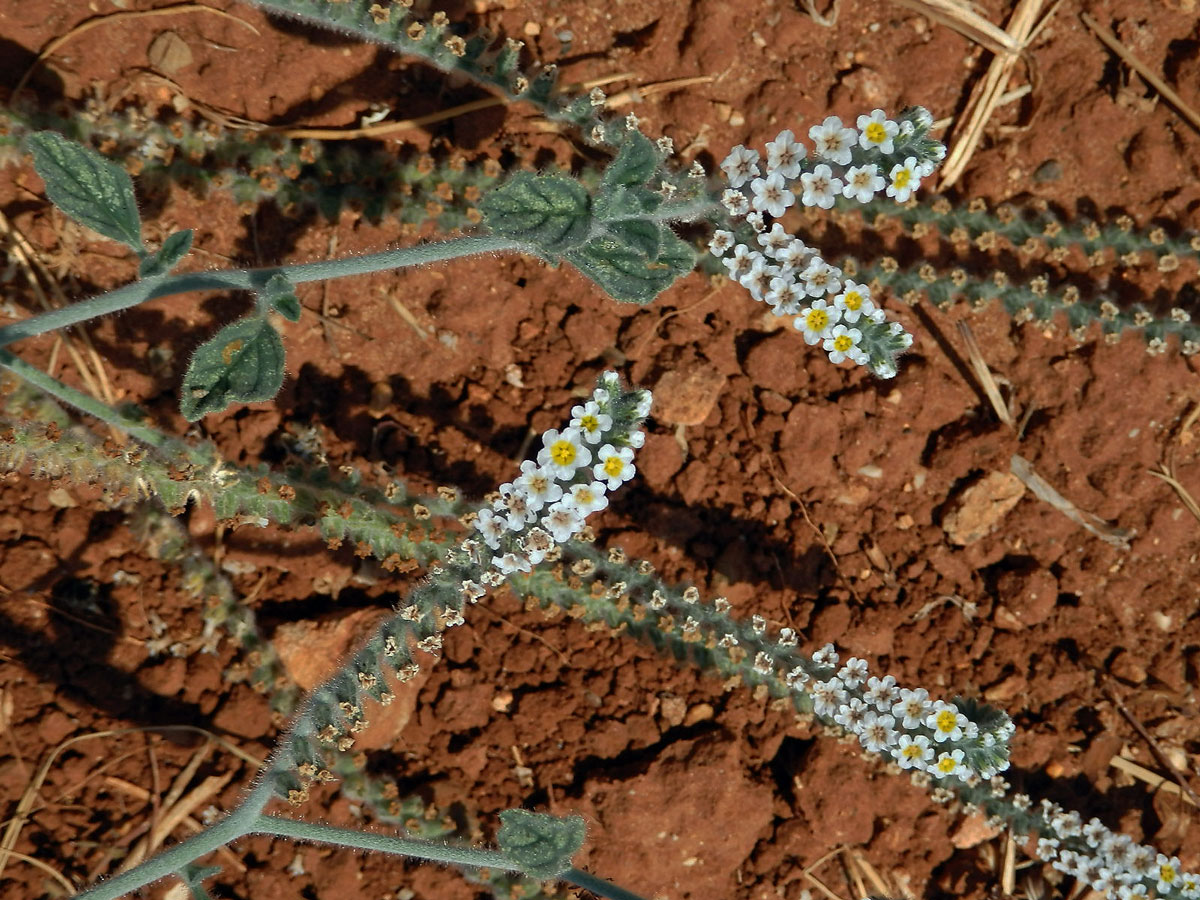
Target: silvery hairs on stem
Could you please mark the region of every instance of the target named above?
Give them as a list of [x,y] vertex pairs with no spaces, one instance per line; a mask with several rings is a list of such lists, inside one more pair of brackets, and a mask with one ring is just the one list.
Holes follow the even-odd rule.
[[[833,363],[848,360],[868,367],[878,377],[889,378],[896,374],[896,357],[911,345],[912,337],[899,323],[891,322],[872,299],[870,288],[848,278],[777,221],[798,198],[802,206],[830,209],[838,196],[866,204],[880,191],[904,204],[946,155],[945,146],[927,136],[933,119],[926,109],[914,106],[893,122],[879,108],[857,118],[858,130],[847,127],[834,115],[808,130],[815,147],[813,160],[791,130],[783,130],[767,147],[764,175],[758,151],[738,144],[721,164],[728,183],[721,202],[735,223],[745,222],[753,231],[754,238],[736,223],[734,231],[717,229],[708,247],[724,263],[732,277],[779,316],[795,316],[793,323],[810,345],[820,342]],[[759,245],[760,250],[738,240],[742,234]]]
[[538,563],[557,559],[564,541],[587,538],[587,516],[608,506],[608,494],[634,476],[633,453],[645,443],[640,427],[650,410],[652,396],[648,390],[624,390],[615,372],[602,373],[589,400],[574,407],[568,428],[545,431],[537,459],[522,463],[520,476],[491,496],[487,506],[463,519],[476,533],[452,549],[407,596],[398,609],[335,675],[311,693],[280,747],[268,775],[277,794],[297,806],[306,800],[312,783],[333,780],[330,754],[350,752],[358,735],[368,727],[366,699],[388,706],[396,698],[389,681],[410,682],[421,670],[416,652],[435,655],[442,650],[444,630],[465,623],[464,611],[512,574],[528,572]]

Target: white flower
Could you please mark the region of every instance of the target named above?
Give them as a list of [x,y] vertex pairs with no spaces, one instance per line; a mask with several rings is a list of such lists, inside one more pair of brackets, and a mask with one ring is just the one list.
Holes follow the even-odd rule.
[[526,460],[521,463],[522,475],[514,481],[514,486],[521,489],[526,496],[527,504],[530,510],[535,512],[544,506],[561,498],[563,493],[561,486],[555,482],[553,473],[549,468],[541,467],[532,461]]
[[543,436],[544,447],[538,454],[537,460],[540,465],[547,467],[558,480],[570,480],[578,467],[588,465],[591,460],[591,453],[584,444],[580,430],[573,428],[569,428],[561,432],[556,429],[549,430]]
[[571,427],[580,431],[585,441],[591,444],[598,443],[612,426],[612,418],[600,410],[599,404],[592,400],[583,405],[575,406],[572,410]]
[[840,707],[833,717],[834,721],[848,731],[857,732],[863,723],[868,712],[865,702],[858,698],[851,698],[848,703]]
[[938,743],[947,741],[956,742],[963,738],[963,729],[968,723],[968,719],[953,706],[944,702],[938,702],[927,717],[924,724],[934,732],[934,738]]
[[773,173],[764,178],[757,178],[752,181],[751,188],[753,195],[752,204],[755,210],[775,217],[782,216],[788,207],[794,204],[795,196],[788,188],[781,174]]
[[834,304],[841,312],[841,320],[852,324],[858,321],[862,315],[869,315],[875,308],[870,298],[869,288],[865,285],[860,284],[848,279],[843,286],[843,290],[834,298]]
[[815,683],[810,690],[813,703],[813,710],[816,715],[829,717],[834,715],[845,703],[847,694],[838,678],[831,678],[830,680]]
[[811,173],[802,173],[800,179],[804,190],[801,199],[802,205],[811,207],[815,206],[825,209],[831,208],[835,201],[836,195],[843,189],[843,182],[834,176],[831,167],[825,164],[818,164]]
[[736,188],[740,187],[747,181],[760,173],[758,165],[760,154],[755,150],[749,149],[742,145],[737,145],[722,162],[720,167],[724,172],[731,187]]
[[789,277],[782,276],[772,279],[770,289],[764,296],[764,300],[777,316],[795,315],[799,312],[804,296],[797,283]]
[[956,749],[950,752],[944,752],[939,755],[937,761],[929,770],[933,773],[942,777],[959,774],[963,764],[964,750]]
[[637,397],[634,409],[635,416],[639,418],[644,418],[649,415],[653,402],[653,395],[651,391],[643,389],[635,393]]
[[616,448],[609,444],[605,444],[600,450],[598,456],[598,462],[593,468],[593,475],[598,481],[606,482],[608,490],[615,490],[624,482],[630,480],[634,475],[636,470],[632,463],[633,457],[633,450],[628,447]]
[[866,700],[873,705],[882,713],[889,712],[899,695],[896,685],[896,679],[890,675],[886,675],[882,679],[872,675],[867,682],[867,688],[864,694]]
[[572,486],[570,492],[563,502],[572,506],[584,517],[592,513],[606,508],[608,504],[604,485],[596,480],[589,483],[579,483]]
[[775,223],[770,231],[759,234],[757,240],[766,256],[778,260],[777,254],[789,246],[794,239],[791,234],[784,230],[781,224]]
[[804,670],[801,666],[796,666],[785,675],[785,681],[788,686],[794,689],[802,690],[804,685],[810,680],[810,676]]
[[1157,857],[1157,872],[1150,877],[1157,877],[1157,889],[1161,897],[1178,883],[1180,872],[1180,860],[1176,857],[1168,857],[1160,853]]
[[839,291],[841,286],[841,270],[828,264],[819,257],[814,257],[806,268],[799,276],[804,282],[805,290],[808,295],[814,297],[822,297],[829,293],[835,293]]
[[837,666],[839,657],[833,644],[827,644],[813,654],[812,659],[814,663],[823,666]]
[[761,301],[771,288],[772,281],[780,275],[780,267],[768,263],[766,257],[760,255],[748,273],[739,280],[740,284],[747,289],[755,300]]
[[878,167],[872,163],[859,167],[851,167],[846,173],[846,182],[842,190],[843,197],[856,200],[864,204],[869,202],[877,192],[884,189],[886,183],[884,179],[878,172]]
[[498,550],[500,539],[508,529],[508,519],[504,516],[495,514],[492,510],[486,508],[479,511],[474,524],[476,529],[480,532],[488,546],[494,550]]
[[639,449],[644,446],[645,438],[645,433],[641,431],[634,431],[629,434],[628,439],[629,446],[635,449]]
[[[833,326],[837,323],[840,316],[840,311],[829,306],[825,300],[819,299],[813,302],[810,307],[801,310],[799,317],[794,320],[794,326],[803,332],[804,338],[807,344],[812,345],[828,336]],[[818,659],[814,654],[814,660]],[[836,653],[834,659],[836,664]]]
[[780,132],[774,141],[767,143],[767,167],[768,173],[777,173],[788,179],[795,179],[800,172],[801,162],[807,154],[806,147],[795,140],[792,130],[785,130]]
[[733,244],[734,238],[732,232],[725,230],[716,230],[708,245],[711,253],[715,256],[722,257]]
[[928,692],[922,688],[916,689],[901,689],[899,701],[892,708],[892,714],[901,719],[903,728],[912,729],[922,726],[931,709]]
[[857,364],[864,365],[869,361],[865,353],[858,347],[863,335],[858,328],[849,328],[844,324],[835,325],[823,342],[823,348],[828,354],[831,362],[838,364],[848,358]]
[[506,513],[510,530],[520,531],[527,522],[533,521],[536,517],[535,512],[531,507],[528,496],[524,488],[513,483],[505,483],[500,486],[499,491],[501,496],[493,505],[494,511]]
[[732,216],[745,216],[750,209],[749,202],[743,193],[737,190],[729,189],[722,193],[721,203]]
[[809,136],[814,142],[817,155],[841,165],[848,165],[851,160],[851,150],[857,136],[854,130],[843,126],[839,117],[829,116],[821,124],[810,128]]
[[734,249],[733,256],[722,260],[729,273],[731,279],[740,281],[740,279],[749,273],[756,259],[760,258],[761,254],[744,244],[737,244]]
[[857,126],[860,131],[859,144],[864,149],[878,148],[884,154],[891,154],[894,148],[893,141],[899,131],[899,124],[887,119],[883,110],[875,108],[870,115],[860,115],[857,119]]
[[584,519],[577,509],[563,501],[559,501],[551,506],[544,517],[540,520],[542,525],[552,536],[556,542],[562,543],[570,539],[584,527]]
[[498,556],[493,559],[493,565],[502,573],[506,575],[511,574],[518,571],[527,572],[531,571],[531,562],[523,553],[509,552],[501,556]]
[[865,716],[859,731],[859,739],[864,749],[877,753],[882,753],[895,742],[896,734],[894,727],[894,718],[890,715],[868,711]]
[[799,268],[810,251],[803,241],[797,238],[793,238],[790,243],[775,253],[775,260],[786,268]]
[[890,182],[886,188],[886,195],[892,197],[899,203],[905,203],[919,186],[921,176],[917,169],[917,159],[911,156],[906,158],[905,163],[894,166],[890,174]]
[[757,211],[750,211],[745,216],[745,220],[755,232],[761,233],[765,229],[765,224],[763,214]]
[[554,540],[545,530],[539,527],[535,527],[530,529],[526,535],[518,540],[519,546],[529,559],[531,563],[535,565],[541,563],[545,558],[550,549],[554,546]]
[[899,745],[893,755],[899,765],[905,769],[912,769],[925,770],[933,755],[928,738],[922,735],[914,737],[907,734],[901,734],[899,740]]
[[868,665],[865,660],[855,657],[850,657],[838,673],[838,676],[847,688],[854,689],[860,686],[868,676]]

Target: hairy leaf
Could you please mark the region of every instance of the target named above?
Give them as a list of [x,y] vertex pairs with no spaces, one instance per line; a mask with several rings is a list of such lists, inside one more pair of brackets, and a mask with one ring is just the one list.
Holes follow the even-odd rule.
[[572,858],[582,845],[586,834],[586,825],[582,816],[561,817],[519,809],[510,809],[500,812],[501,825],[497,837],[501,851],[510,859],[520,865],[524,872],[532,877],[544,880],[555,878],[570,868]]
[[515,176],[483,197],[480,207],[486,225],[497,234],[531,243],[553,256],[582,243],[587,237],[591,225],[590,198],[585,188],[571,177],[555,174],[536,175],[519,171]]
[[35,170],[45,183],[47,197],[71,218],[104,236],[128,246],[139,254],[146,252],[141,239],[141,225],[131,179],[122,168],[88,147],[69,140],[54,132],[45,131],[29,135],[27,145],[33,156]]
[[193,238],[193,232],[190,228],[170,234],[164,241],[160,250],[144,258],[139,267],[139,277],[144,279],[166,274],[190,251]]
[[636,235],[629,228],[618,234],[609,233],[591,240],[584,246],[567,252],[564,257],[618,301],[647,304],[695,266],[694,252],[665,225],[656,224],[657,246],[654,253],[644,252],[650,247],[643,231]]
[[283,381],[285,353],[281,337],[265,317],[253,316],[224,326],[214,337],[200,346],[192,358],[183,379],[180,402],[181,412],[188,421],[195,421],[207,414],[220,411],[235,403],[260,401],[272,398],[278,393]]

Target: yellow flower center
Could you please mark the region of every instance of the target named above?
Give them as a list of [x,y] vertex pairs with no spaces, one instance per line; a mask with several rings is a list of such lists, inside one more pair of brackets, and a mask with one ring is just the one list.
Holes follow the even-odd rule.
[[880,144],[886,142],[886,131],[883,125],[877,122],[872,122],[866,127],[865,132],[867,139],[873,143]]
[[902,749],[902,754],[905,758],[912,759],[920,758],[923,754],[922,748],[917,744],[909,744]]
[[620,475],[624,468],[624,461],[619,457],[614,455],[607,458],[603,465],[603,469],[606,475],[612,477],[616,477]]
[[576,449],[570,441],[560,439],[552,444],[550,451],[550,457],[553,462],[558,465],[569,465],[575,460],[577,453]]
[[845,294],[844,301],[845,305],[849,310],[854,311],[860,309],[863,301],[862,295],[856,291],[850,291]]
[[911,175],[910,171],[906,169],[903,169],[899,172],[895,174],[893,181],[894,188],[901,189],[907,187],[911,179]]
[[943,710],[938,715],[936,721],[937,729],[942,732],[948,734],[953,732],[957,726],[957,714],[950,710]]
[[829,325],[829,316],[825,311],[817,309],[812,309],[806,314],[805,321],[809,330],[817,332],[823,331]]
[[1160,867],[1160,879],[1168,884],[1173,882],[1176,878],[1177,874],[1175,869],[1171,864],[1167,864]]
[[843,334],[838,336],[834,339],[833,346],[836,351],[844,353],[853,347],[853,339],[848,335]]
[[599,427],[598,417],[588,414],[581,417],[580,422],[580,427],[585,431],[589,433],[596,431]]
[[945,756],[937,763],[937,767],[942,774],[951,774],[957,767],[957,763],[951,756]]
[[595,499],[594,495],[590,489],[586,488],[582,488],[575,493],[579,502],[586,505],[590,505]]

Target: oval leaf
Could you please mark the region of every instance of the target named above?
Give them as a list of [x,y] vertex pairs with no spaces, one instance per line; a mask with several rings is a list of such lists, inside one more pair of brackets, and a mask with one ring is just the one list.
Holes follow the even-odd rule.
[[519,171],[515,176],[483,197],[480,206],[486,225],[497,234],[532,243],[552,256],[581,243],[587,238],[591,223],[590,198],[585,188],[575,180],[562,175],[536,175]]
[[649,246],[642,235],[637,245],[629,242],[630,234],[620,235],[608,234],[591,240],[584,246],[567,252],[563,256],[616,300],[641,304],[649,303],[678,279],[692,270],[696,261],[693,251],[666,226],[659,224],[657,233],[658,241],[657,251],[653,256],[643,251]]
[[125,244],[139,254],[146,252],[141,237],[141,225],[131,179],[124,169],[87,147],[69,140],[54,132],[42,131],[27,137],[27,146],[33,156],[35,170],[45,183],[47,197],[66,214],[81,224],[115,241]]
[[144,279],[167,274],[190,250],[193,238],[193,232],[190,228],[170,234],[164,241],[160,250],[144,258],[139,267],[139,277]]
[[255,316],[226,325],[211,339],[200,346],[190,361],[181,389],[180,411],[188,421],[195,421],[207,414],[220,411],[235,403],[253,402],[270,399],[278,393],[283,381],[285,353],[281,337],[265,318]]
[[276,274],[271,277],[259,295],[259,307],[278,312],[291,322],[297,322],[301,315],[302,308],[291,282],[283,274]]
[[518,809],[510,809],[500,812],[501,825],[497,837],[501,851],[527,874],[542,881],[555,878],[570,868],[572,858],[582,845],[586,834],[586,825],[582,816],[575,815],[562,818],[547,814]]

